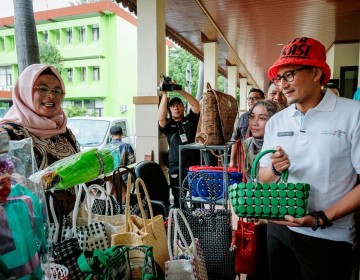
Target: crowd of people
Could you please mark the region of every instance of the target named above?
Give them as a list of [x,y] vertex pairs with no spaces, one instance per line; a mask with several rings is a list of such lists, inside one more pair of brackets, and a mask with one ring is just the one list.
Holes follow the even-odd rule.
[[[283,49],[279,58],[270,68],[268,72],[270,82],[267,94],[259,89],[251,89],[247,97],[249,110],[241,115],[236,122],[232,139],[241,141],[244,147],[245,167],[245,176],[249,179],[249,170],[255,157],[261,150],[276,149],[275,153],[263,157],[260,162],[259,179],[263,182],[277,182],[282,172],[289,170],[289,182],[307,182],[312,186],[308,209],[308,214],[301,218],[286,215],[283,221],[269,221],[266,232],[266,249],[265,263],[259,267],[259,272],[248,279],[325,279],[351,279],[352,259],[352,247],[354,243],[355,233],[354,211],[360,206],[360,103],[340,96],[338,86],[327,85],[330,78],[330,69],[326,61],[326,49],[320,42],[311,38],[296,38],[288,43]],[[186,129],[180,130],[182,123],[187,120],[182,111],[176,110],[182,116],[174,118],[175,107],[173,101],[168,103],[164,91],[159,116],[159,125],[167,135],[168,143],[173,155],[169,160],[176,161],[178,145],[194,142],[194,135]],[[231,153],[230,167],[238,166],[237,156],[240,151],[234,144]],[[169,120],[165,118],[167,107],[171,112]],[[177,131],[177,142],[169,135],[173,135]],[[181,95],[188,100],[188,95],[182,91]],[[191,99],[192,103],[198,108],[198,103]],[[199,118],[197,109],[189,114],[196,114]],[[190,127],[196,126],[196,118],[193,122]],[[181,131],[190,137],[184,138]],[[177,103],[183,108],[182,100]],[[168,133],[171,127],[173,134]],[[303,52],[304,47],[309,51]]]
[[[360,206],[360,102],[340,97],[338,87],[327,85],[330,78],[330,69],[326,61],[326,49],[320,42],[311,38],[296,38],[284,46],[280,56],[268,71],[270,83],[266,94],[260,89],[252,88],[249,92],[247,98],[249,110],[236,119],[232,140],[240,142],[244,148],[245,168],[244,175],[250,181],[250,169],[255,157],[263,150],[276,149],[275,153],[263,157],[260,162],[259,179],[263,182],[277,182],[282,172],[289,170],[289,181],[310,183],[311,195],[309,201],[308,214],[300,218],[286,215],[284,220],[270,221],[265,226],[266,249],[265,263],[251,279],[312,279],[351,279],[352,249],[355,237],[354,211]],[[19,77],[14,88],[13,105],[0,123],[0,131],[5,131],[12,141],[32,137],[37,169],[42,170],[58,160],[80,152],[79,146],[73,134],[67,127],[67,118],[61,106],[65,93],[65,88],[61,77],[53,67],[35,63],[26,68]],[[177,90],[182,98],[174,97],[168,100],[168,93],[163,90],[158,113],[159,130],[166,135],[169,148],[167,161],[169,169],[169,184],[174,198],[173,205],[180,208],[179,185],[179,173],[185,179],[188,166],[200,164],[200,152],[185,149],[181,165],[183,169],[179,171],[179,145],[194,143],[200,112],[199,101],[184,90]],[[121,157],[125,166],[135,162],[134,151],[130,145],[122,145],[122,127],[112,127],[111,132],[114,145],[121,146]],[[239,166],[238,155],[241,151],[237,145],[233,145],[229,166],[234,167]],[[189,113],[185,114],[185,99],[189,105]]]

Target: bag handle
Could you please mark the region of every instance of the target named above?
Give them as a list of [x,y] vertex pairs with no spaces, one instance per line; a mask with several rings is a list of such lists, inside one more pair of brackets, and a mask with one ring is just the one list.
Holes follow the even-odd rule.
[[238,152],[237,153],[238,170],[242,175],[242,182],[246,183],[247,181],[245,171],[245,154],[244,147],[242,143],[241,139],[238,139],[235,144],[237,147]]
[[178,250],[176,250],[176,245],[181,245],[176,242],[176,234],[180,234],[179,235],[187,251],[189,251],[190,250],[185,238],[180,228],[178,218],[180,216],[184,223],[190,236],[191,241],[193,245],[193,252],[192,252],[195,257],[198,258],[197,250],[195,244],[195,239],[193,235],[193,233],[189,224],[186,218],[183,213],[180,209],[175,209],[174,216],[174,225],[175,223],[173,246],[175,252],[175,256],[176,258],[178,254]]
[[[91,196],[90,191],[94,189],[95,189],[101,192],[101,194],[104,194],[105,198],[105,213],[104,218],[105,216],[105,222],[107,222],[107,221],[109,206],[110,204],[110,216],[114,216],[113,209],[113,205],[109,195],[103,187],[97,184],[93,184],[88,187],[87,186],[83,184],[83,185],[85,192],[86,204],[84,203],[80,203],[78,209],[83,212],[85,212],[86,211],[91,218],[92,213],[91,212]],[[85,209],[85,205],[86,207],[88,209]]]
[[[180,246],[177,241],[177,236],[179,235],[181,240],[183,243],[187,251],[189,251],[189,247],[187,242],[183,235],[179,225],[178,216],[180,215],[181,218],[185,224],[186,227],[190,236],[192,242],[194,245],[194,237],[189,224],[184,215],[180,209],[175,209],[171,208],[169,213],[168,220],[170,223],[167,228],[168,253],[169,253],[170,260],[174,260],[174,258],[176,258],[178,254],[177,246]],[[171,243],[171,230],[172,226],[171,225],[171,221],[174,221],[173,243],[172,245]],[[197,258],[197,252],[195,246],[194,248],[194,253]]]
[[[132,176],[135,182],[136,178],[136,176],[133,170],[128,167],[125,165],[120,165],[113,173],[112,177],[114,186],[116,187],[115,181],[117,175],[120,184],[120,188],[118,189],[116,189],[116,198],[118,202],[122,205],[122,183],[125,183],[122,178],[121,171],[119,170],[123,169],[127,170],[129,175],[128,176],[128,177]],[[133,192],[134,194],[134,189]]]
[[[273,149],[271,150],[266,150],[257,155],[252,165],[251,172],[251,177],[252,181],[256,181],[257,175],[257,170],[258,164],[261,158],[265,155],[269,153],[274,153],[277,151]],[[288,179],[289,173],[288,169],[281,173],[281,180],[286,183]]]
[[[173,254],[173,249],[171,245],[171,234],[172,222],[173,220],[175,224],[174,218],[174,214],[175,210],[174,208],[171,208],[169,212],[168,219],[167,218],[168,223],[167,228],[167,241],[168,251],[170,259],[171,260],[173,260],[174,259]],[[175,234],[175,226],[174,228],[174,236]]]
[[[142,202],[139,185],[141,185],[141,186],[144,191],[145,196],[147,200],[149,210],[150,214],[151,226],[151,231],[153,234],[154,230],[154,218],[153,211],[149,195],[146,186],[144,182],[141,178],[137,178],[135,182],[135,190],[142,218],[144,222],[145,233],[149,233],[150,231],[148,227],[150,226],[146,223],[147,218]],[[130,191],[131,185],[131,176],[129,176],[128,179],[128,183],[126,196],[125,213],[125,232],[129,232],[130,222],[130,199],[131,189]]]
[[[97,189],[99,190],[106,195],[107,195],[107,194],[105,190],[100,186],[95,184],[91,185],[89,188],[84,184],[80,184],[75,203],[73,213],[72,226],[72,230],[75,237],[77,238],[76,224],[76,220],[78,216],[79,208],[81,203],[81,199],[82,191],[83,189],[85,192],[85,199],[88,207],[88,211],[87,225],[90,225],[92,216],[91,209],[90,193],[89,190],[93,189]],[[107,201],[110,201],[109,202],[111,209],[113,208],[111,200],[108,196],[105,205],[105,214],[106,212],[105,218],[105,222],[107,221],[108,205]]]
[[[185,203],[185,207],[184,211],[190,216],[192,216],[192,206],[194,205],[192,199],[192,192],[195,178],[196,179],[203,179],[208,188],[210,188],[209,181],[213,179],[207,174],[202,172],[198,172],[194,174],[188,174],[183,181],[181,189],[181,196],[183,200],[186,200],[186,197],[188,197],[188,202],[190,202],[190,207]],[[205,216],[210,216],[214,215],[217,198],[212,194],[217,193],[217,188],[216,184],[214,184],[215,188],[210,192],[209,193],[209,214]],[[188,188],[186,188],[186,184],[188,180],[189,181],[188,186]],[[186,195],[186,191],[188,191],[190,195],[186,196]],[[225,197],[223,195],[223,201]],[[223,205],[225,205],[224,202]]]
[[[249,222],[247,218],[239,218],[240,223],[240,227],[242,239],[241,241],[242,243],[241,242],[242,249],[245,248],[245,243],[246,241],[247,243],[246,238],[244,238],[245,234],[244,220],[246,219],[246,222]],[[246,230],[250,231],[251,229],[251,232],[255,234],[255,230],[256,226],[255,222],[251,222],[254,224]]]
[[[61,239],[63,223],[62,218],[63,220],[63,213],[62,208],[54,193],[50,190],[46,191],[45,190],[45,195],[51,215],[53,219],[55,227],[55,230],[53,242],[56,243],[61,241]],[[54,207],[54,203],[55,201],[56,208],[59,214],[61,220],[59,221],[56,214]]]

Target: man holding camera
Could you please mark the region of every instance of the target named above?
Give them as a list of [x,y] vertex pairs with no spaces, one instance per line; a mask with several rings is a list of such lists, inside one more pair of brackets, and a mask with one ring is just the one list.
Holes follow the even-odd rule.
[[[179,208],[180,204],[179,200],[180,196],[179,181],[179,145],[183,145],[195,142],[195,138],[200,111],[200,106],[198,101],[191,95],[178,87],[169,88],[169,83],[165,87],[162,83],[160,92],[162,95],[161,101],[159,106],[158,117],[160,131],[161,131],[166,135],[169,147],[168,160],[170,184],[174,198],[174,203],[175,207]],[[199,152],[195,150],[184,150],[182,154],[182,161],[181,165],[182,178],[185,178],[188,166],[199,164],[200,160]],[[175,90],[189,103],[190,107],[189,113],[185,115],[185,107],[182,99],[178,97],[172,97],[168,103],[167,94],[166,90]],[[170,115],[169,118],[166,118],[168,110]]]

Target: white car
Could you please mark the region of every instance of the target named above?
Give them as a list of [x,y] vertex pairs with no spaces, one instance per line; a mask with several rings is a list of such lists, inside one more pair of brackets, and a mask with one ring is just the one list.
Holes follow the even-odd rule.
[[131,120],[130,118],[104,117],[69,117],[67,124],[70,129],[71,129],[80,145],[81,150],[85,150],[96,147],[94,148],[102,149],[107,144],[111,141],[110,132],[110,127],[117,125],[121,127],[123,131],[123,136],[122,141],[131,144],[135,150],[135,135]]

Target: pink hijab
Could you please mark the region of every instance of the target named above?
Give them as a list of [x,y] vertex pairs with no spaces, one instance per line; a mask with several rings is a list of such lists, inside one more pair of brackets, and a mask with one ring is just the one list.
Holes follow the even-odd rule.
[[33,97],[33,87],[36,80],[44,70],[49,69],[53,72],[60,82],[62,90],[65,91],[65,87],[61,77],[54,67],[41,64],[34,64],[27,67],[20,75],[16,82],[12,98],[13,98],[13,105],[3,118],[0,123],[9,122],[25,127],[29,132],[41,138],[50,138],[61,133],[65,133],[66,129],[67,119],[63,110],[61,109],[59,114],[49,118],[40,116],[34,112]]

